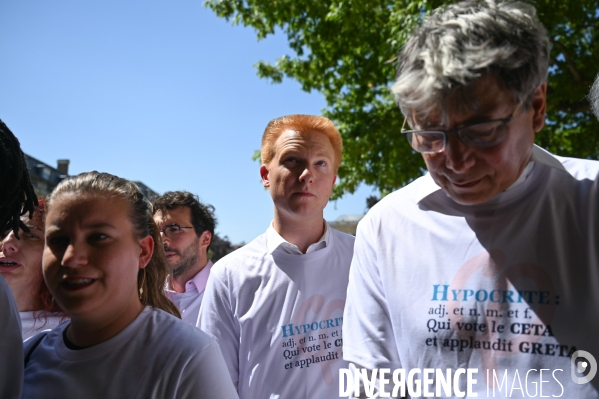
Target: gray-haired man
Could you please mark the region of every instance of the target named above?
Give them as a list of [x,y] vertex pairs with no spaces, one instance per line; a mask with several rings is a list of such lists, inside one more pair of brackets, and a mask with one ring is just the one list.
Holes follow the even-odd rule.
[[[507,397],[551,396],[599,398],[599,376],[590,382],[599,354],[599,162],[553,156],[533,144],[535,134],[544,127],[550,41],[532,6],[517,2],[468,1],[455,4],[433,14],[415,31],[400,54],[397,78],[392,90],[410,128],[402,132],[416,152],[421,152],[430,173],[381,200],[359,224],[352,264],[343,326],[344,358],[360,368],[391,370],[405,369],[405,393],[411,396],[444,395],[450,396]],[[577,368],[570,363],[573,356],[579,360]]]

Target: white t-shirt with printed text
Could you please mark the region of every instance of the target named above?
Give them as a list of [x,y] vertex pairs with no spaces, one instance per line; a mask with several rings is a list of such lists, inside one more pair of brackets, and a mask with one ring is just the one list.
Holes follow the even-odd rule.
[[[344,319],[344,359],[364,368],[417,369],[478,368],[476,391],[482,397],[530,397],[543,386],[543,395],[572,398],[599,398],[599,376],[587,384],[579,385],[572,381],[570,355],[577,350],[585,350],[599,359],[599,162],[555,157],[535,146],[533,153],[534,166],[524,182],[479,205],[465,206],[457,204],[427,175],[381,200],[359,224]],[[500,385],[505,375],[507,384],[493,392],[495,377]],[[465,388],[465,379],[461,379],[461,389]]]
[[349,270],[353,249],[354,237],[327,227],[324,238],[309,249],[306,254],[299,254],[278,235],[271,226],[266,233],[217,262],[213,268],[204,297],[198,325],[220,345],[232,379],[237,384],[240,398],[251,399],[294,398],[327,399],[338,397],[339,369],[348,365],[342,358],[342,342],[341,331]]

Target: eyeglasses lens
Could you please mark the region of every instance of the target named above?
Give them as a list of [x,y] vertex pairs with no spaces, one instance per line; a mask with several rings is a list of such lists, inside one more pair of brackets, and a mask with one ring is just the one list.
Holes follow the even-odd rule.
[[494,122],[482,123],[458,130],[458,134],[464,143],[476,148],[488,148],[499,144],[504,140],[507,129],[506,124],[501,121],[496,121]]
[[444,147],[445,141],[445,134],[442,132],[413,132],[407,134],[407,138],[413,148],[417,151],[423,153],[436,153],[442,151]]
[[176,225],[170,225],[165,228],[164,231],[165,236],[171,239],[173,239],[177,238],[180,233],[181,229],[180,226]]

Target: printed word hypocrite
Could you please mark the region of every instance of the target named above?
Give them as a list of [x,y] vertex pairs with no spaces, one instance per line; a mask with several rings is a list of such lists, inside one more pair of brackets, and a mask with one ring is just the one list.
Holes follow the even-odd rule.
[[299,325],[295,325],[291,323],[283,326],[281,326],[283,333],[284,338],[289,336],[305,334],[310,331],[316,331],[331,328],[342,326],[343,321],[343,317],[327,319]]
[[433,287],[432,301],[457,301],[466,302],[473,299],[477,302],[508,303],[550,304],[551,295],[549,291],[538,291],[490,290],[480,289],[476,291],[469,289],[450,289],[450,285],[441,285],[435,284]]
[[[362,381],[364,392],[368,398],[375,395],[375,389],[378,381],[378,397],[406,397],[406,392],[412,397],[442,397],[442,391],[445,396],[466,397],[477,397],[477,393],[472,392],[473,387],[477,382],[473,375],[478,373],[478,369],[469,369],[459,368],[453,374],[450,368],[445,370],[439,369],[411,369],[407,374],[407,380],[405,369],[397,369],[393,371],[383,368],[370,371],[368,369],[352,369],[339,369],[339,397],[360,396],[360,381]],[[460,379],[466,378],[466,390],[461,390]],[[434,383],[436,392],[429,391]],[[391,388],[391,383],[394,387],[390,393],[387,389]]]

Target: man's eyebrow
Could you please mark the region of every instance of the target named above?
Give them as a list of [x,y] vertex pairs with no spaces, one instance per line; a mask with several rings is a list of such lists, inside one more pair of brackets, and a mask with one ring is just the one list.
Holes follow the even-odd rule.
[[475,125],[480,123],[484,123],[503,119],[505,118],[491,116],[488,114],[483,114],[481,115],[475,115],[471,117],[459,124],[449,128],[438,123],[434,123],[422,125],[419,130],[444,131],[451,131],[456,129],[460,129],[463,127],[467,127],[471,125]]
[[319,157],[325,157],[329,158],[334,154],[330,154],[325,150],[318,150],[317,152],[316,150],[314,154]]
[[296,148],[292,149],[291,148],[287,148],[278,152],[277,156],[280,159],[290,156],[296,156],[300,155],[300,151]]

